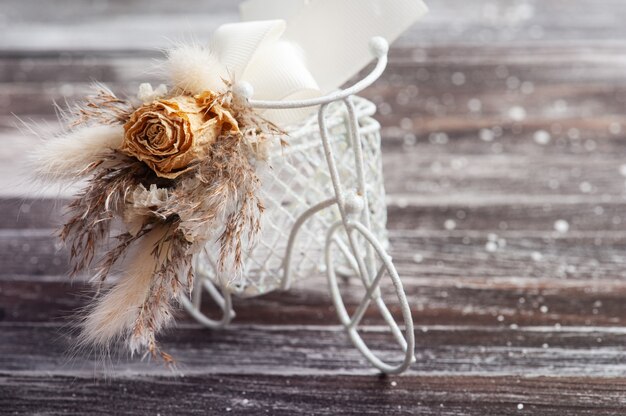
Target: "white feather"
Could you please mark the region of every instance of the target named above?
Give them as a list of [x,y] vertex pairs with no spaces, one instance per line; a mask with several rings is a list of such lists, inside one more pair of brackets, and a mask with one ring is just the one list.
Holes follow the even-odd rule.
[[[165,260],[164,255],[157,259],[153,254],[153,250],[158,241],[162,239],[168,231],[168,227],[162,226],[154,229],[139,241],[134,252],[130,254],[124,268],[124,273],[110,290],[98,298],[93,307],[90,308],[81,326],[80,344],[106,350],[118,340],[123,339],[128,342],[131,340],[131,331],[137,319],[141,307],[148,295],[155,272]],[[140,346],[133,346],[135,350]]]
[[96,161],[110,149],[116,149],[121,146],[124,135],[123,127],[119,125],[103,126],[84,127],[46,141],[30,154],[30,164],[35,177],[41,181],[50,182],[62,180],[79,180],[81,175],[90,164]]
[[227,74],[218,60],[211,52],[210,50],[199,45],[189,44],[182,44],[170,49],[167,53],[168,58],[167,65],[173,86],[192,94],[198,94],[208,90],[216,92],[225,90],[225,85],[223,79],[227,79]]

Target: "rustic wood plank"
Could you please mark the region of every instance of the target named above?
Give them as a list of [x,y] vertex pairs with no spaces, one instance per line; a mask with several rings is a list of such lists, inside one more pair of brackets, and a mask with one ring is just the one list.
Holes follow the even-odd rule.
[[[423,192],[419,194],[398,192],[387,195],[388,227],[392,230],[413,230],[418,229],[423,231],[480,230],[487,232],[498,232],[502,230],[535,232],[553,229],[556,221],[563,220],[568,223],[572,231],[587,232],[619,231],[619,226],[625,222],[623,203],[619,197],[600,197],[604,201],[598,202],[595,195],[525,195],[521,194],[468,196],[444,195]],[[62,224],[64,207],[69,203],[69,199],[39,198],[0,198],[0,230],[49,229],[57,228]],[[405,189],[409,187],[404,181],[398,181],[393,188]]]
[[523,203],[537,196],[546,196],[542,199],[536,198],[533,202],[548,205],[554,203],[556,210],[568,200],[559,197],[567,194],[580,197],[568,199],[573,202],[595,203],[624,201],[624,186],[620,172],[624,160],[617,157],[603,158],[603,153],[545,157],[502,155],[487,153],[479,156],[457,153],[442,155],[434,152],[420,157],[416,156],[422,149],[416,147],[401,154],[387,153],[384,159],[384,169],[387,192],[392,195],[397,194],[413,195],[427,201],[429,196],[447,196],[449,200],[469,204],[480,201],[484,204],[489,202],[491,198],[502,196],[498,202]]
[[[1,17],[5,26],[0,48],[4,50],[50,50],[82,48],[86,46],[99,49],[156,48],[169,44],[176,38],[195,37],[199,39],[208,39],[210,35],[219,25],[237,20],[237,6],[239,1],[222,2],[218,0],[212,0],[199,3],[192,0],[186,0],[174,3],[165,1],[150,1],[132,2],[116,1],[104,3],[89,1],[75,2],[63,0],[46,5],[31,1],[8,0],[3,6]],[[47,36],[33,35],[46,32]]]
[[[504,195],[495,194],[487,195],[456,195],[424,194],[419,196],[408,192],[403,194],[393,194],[388,196],[388,227],[392,230],[407,230],[438,231],[452,230],[463,231],[484,231],[485,235],[505,231],[517,231],[520,238],[524,238],[524,233],[535,236],[539,232],[544,232],[549,240],[557,221],[565,221],[571,231],[597,237],[600,245],[605,232],[612,234],[619,233],[626,220],[624,216],[624,203],[618,198],[605,198],[615,202],[597,202],[598,195],[526,195],[522,194]],[[398,186],[407,186],[402,182],[398,182]]]
[[[564,278],[583,279],[609,277],[613,279],[622,279],[624,275],[623,237],[621,232],[613,234],[570,233],[564,237],[553,231],[530,233],[515,231],[501,231],[496,234],[486,235],[482,232],[441,232],[436,235],[425,231],[421,236],[419,231],[398,232],[394,234],[392,253],[400,265],[399,270],[406,275],[426,276],[441,275],[461,277],[477,276],[502,277],[537,277],[546,276]],[[410,259],[416,260],[416,254],[418,259],[412,264],[408,263]]]
[[22,230],[4,230],[0,231],[6,238],[0,240],[0,256],[5,259],[2,265],[2,274],[20,274],[33,275],[56,274],[65,274],[69,271],[68,262],[68,252],[58,240],[56,229],[26,229]]
[[[383,413],[398,415],[437,415],[458,416],[472,414],[484,416],[503,416],[525,414],[539,414],[547,416],[619,415],[624,407],[625,381],[619,378],[508,377],[438,376],[387,378],[305,375],[283,376],[239,375],[205,375],[183,377],[116,378],[110,379],[55,376],[0,375],[0,384],[5,394],[0,397],[0,406],[8,413],[38,413],[45,409],[49,413],[91,415],[179,414],[286,415],[300,414],[331,415],[379,415]],[[173,398],[164,403],[163,397]]]
[[[626,52],[623,47],[607,45],[586,49],[568,44],[554,46],[496,45],[425,46],[420,49],[399,46],[392,49],[389,67],[383,77],[364,94],[385,106],[381,107],[383,120],[389,120],[388,126],[396,125],[404,118],[454,131],[453,116],[468,118],[455,121],[488,124],[490,117],[511,122],[508,111],[515,106],[525,108],[527,118],[537,120],[571,116],[619,116],[625,88],[624,59]],[[156,68],[164,56],[158,51],[104,52],[86,50],[82,51],[62,51],[40,55],[30,53],[24,56],[0,55],[0,87],[5,101],[12,100],[14,113],[49,115],[53,113],[43,105],[63,97],[79,98],[94,79],[107,83],[120,93],[133,93],[139,82],[163,82],[165,74],[145,68]]]
[[[390,233],[393,255],[399,272],[407,278],[455,277],[460,279],[473,277],[510,278],[538,278],[545,277],[577,280],[602,279],[626,279],[626,235],[623,231],[601,233],[570,231],[566,233],[559,233],[552,228],[546,231],[534,230],[441,230],[395,230]],[[59,242],[53,229],[24,229],[20,230],[0,230],[0,275],[62,275],[68,272],[68,252]]]
[[33,199],[33,198],[9,198],[0,198],[0,210],[3,214],[0,218],[0,229],[49,229],[59,227],[62,223],[62,214],[66,205],[69,201],[60,199],[50,198]]
[[[497,195],[467,196],[428,194],[417,195],[406,193],[388,195],[388,226],[391,231],[412,230],[424,232],[438,232],[461,231],[484,231],[484,239],[490,233],[517,232],[516,238],[524,238],[526,234],[533,237],[543,231],[548,240],[556,236],[566,237],[567,233],[556,233],[555,224],[559,221],[566,221],[570,231],[589,237],[599,237],[597,245],[602,245],[603,232],[611,232],[606,236],[619,234],[621,227],[626,221],[621,198],[609,197],[603,202],[597,202],[594,195],[566,196]],[[0,218],[0,230],[10,230],[7,238],[13,238],[12,242],[16,245],[15,235],[19,235],[18,230],[36,230],[45,237],[53,237],[55,231],[63,222],[62,213],[69,200],[52,199],[4,198],[0,200],[0,210],[4,213]],[[407,186],[402,182],[398,182],[398,186]],[[27,239],[29,234],[24,234],[22,239]],[[53,244],[52,240],[43,244]]]
[[[626,320],[626,283],[608,279],[575,282],[558,279],[527,279],[447,278],[442,276],[418,279],[409,275],[404,277],[404,286],[416,325],[489,325],[499,327],[513,327],[523,325],[552,325],[556,327],[571,325],[610,326],[622,325]],[[16,276],[14,280],[3,278],[0,282],[0,322],[46,322],[71,323],[77,319],[77,312],[86,305],[94,293],[94,289],[82,282],[68,283],[66,276],[48,276],[38,280]],[[287,292],[278,292],[251,299],[234,299],[235,324],[314,325],[338,323],[336,313],[328,293],[326,280],[322,277],[313,276],[310,280],[299,284]],[[349,311],[354,311],[362,298],[363,290],[354,282],[342,287],[344,302]],[[401,316],[391,285],[386,283],[381,288],[393,316]],[[370,308],[365,315],[363,324],[378,325],[385,323],[376,308]],[[206,300],[201,309],[210,316],[220,316],[217,307]],[[191,322],[192,318],[182,311],[177,316],[178,322]]]
[[[165,45],[173,37],[191,33],[203,40],[221,23],[237,20],[236,9],[240,1],[222,2],[215,0],[199,3],[189,0],[173,3],[162,0],[145,0],[130,2],[117,1],[105,3],[82,1],[78,5],[70,0],[62,0],[49,5],[43,5],[35,0],[5,0],[1,16],[5,34],[0,42],[0,49],[12,50],[80,48],[87,46],[99,49],[122,49],[130,47],[153,47]],[[617,40],[625,37],[622,23],[626,15],[626,8],[621,0],[603,0],[601,8],[592,0],[570,0],[566,6],[559,0],[503,3],[490,0],[479,0],[469,3],[459,0],[446,0],[428,3],[432,12],[401,39],[399,44],[506,44],[551,43],[565,40],[588,44]],[[32,35],[46,32],[48,37]]]
[[[553,376],[626,377],[623,357],[625,352],[626,332],[623,327],[564,327],[555,331],[554,327],[536,327],[500,328],[477,326],[452,326],[438,325],[421,327],[416,330],[416,362],[406,374],[510,375]],[[349,341],[342,327],[289,325],[234,326],[219,331],[210,331],[196,324],[182,324],[161,338],[162,348],[177,358],[179,371],[184,375],[205,374],[376,374]],[[166,375],[172,372],[161,364],[114,356],[104,360],[84,351],[68,355],[73,338],[68,335],[69,328],[56,324],[3,323],[0,347],[0,373],[30,374],[34,371],[62,375],[124,374],[129,375]],[[361,329],[365,340],[383,360],[399,359],[400,353],[386,327],[366,326]]]

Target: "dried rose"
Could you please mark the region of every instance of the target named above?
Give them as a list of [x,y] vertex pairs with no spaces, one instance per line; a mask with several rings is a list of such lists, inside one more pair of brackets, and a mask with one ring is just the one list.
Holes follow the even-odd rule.
[[135,111],[124,126],[125,135],[121,151],[144,162],[160,177],[174,179],[193,168],[193,164],[202,158],[209,156],[211,146],[220,135],[227,133],[235,134],[239,133],[238,125],[232,114],[219,103],[213,93],[208,92],[196,97],[182,95],[167,99],[158,100],[142,106]]

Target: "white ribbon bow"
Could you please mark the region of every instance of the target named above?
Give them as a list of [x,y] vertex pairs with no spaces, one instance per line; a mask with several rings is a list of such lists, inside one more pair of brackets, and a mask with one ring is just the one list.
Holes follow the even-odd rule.
[[[255,100],[293,100],[317,97],[337,89],[356,74],[371,61],[372,57],[368,48],[369,40],[375,36],[381,36],[391,43],[411,25],[428,11],[422,0],[248,0],[241,5],[240,9],[243,22],[224,25],[217,29],[210,44],[211,51],[223,68],[236,83],[244,81],[253,86]],[[305,113],[292,110],[271,110],[264,114],[271,120],[282,125],[297,122]]]

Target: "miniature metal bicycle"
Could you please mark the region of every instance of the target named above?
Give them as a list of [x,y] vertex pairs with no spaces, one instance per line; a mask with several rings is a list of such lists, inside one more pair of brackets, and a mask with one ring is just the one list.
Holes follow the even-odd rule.
[[[387,65],[388,43],[380,37],[371,39],[370,48],[377,61],[375,68],[364,78],[351,87],[319,98],[296,101],[254,101],[251,85],[235,85],[234,92],[248,101],[252,108],[279,110],[319,107],[318,116],[289,131],[289,146],[268,161],[269,167],[258,172],[263,182],[262,194],[266,208],[260,242],[249,254],[244,267],[244,281],[233,284],[219,281],[215,272],[214,247],[208,247],[205,254],[196,260],[197,280],[191,299],[182,299],[183,306],[197,321],[210,328],[218,328],[229,324],[235,315],[232,305],[232,296],[251,297],[277,290],[288,290],[294,280],[306,278],[317,271],[326,271],[330,293],[340,321],[354,345],[372,365],[385,373],[396,374],[405,371],[414,360],[415,339],[411,312],[398,273],[387,251],[386,215],[380,146],[380,125],[370,117],[376,112],[374,104],[356,96],[380,77]],[[401,350],[401,359],[393,363],[384,362],[364,342],[357,328],[371,303],[376,305]],[[351,315],[344,304],[338,281],[338,276],[359,276],[366,294]],[[404,331],[397,323],[382,297],[380,285],[386,275],[391,280],[404,324]],[[211,319],[200,311],[203,289],[223,312],[220,319]],[[320,268],[320,256],[325,260]]]

